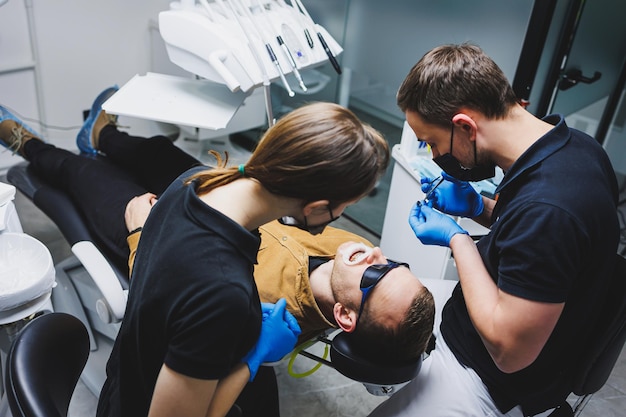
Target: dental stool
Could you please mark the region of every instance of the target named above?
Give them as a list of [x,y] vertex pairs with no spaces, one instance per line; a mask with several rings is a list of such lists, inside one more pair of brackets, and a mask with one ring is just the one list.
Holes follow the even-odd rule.
[[50,313],[37,317],[26,325],[18,334],[12,344],[7,358],[6,391],[12,417],[66,417],[72,395],[89,354],[89,339],[85,326],[76,317],[63,313]]

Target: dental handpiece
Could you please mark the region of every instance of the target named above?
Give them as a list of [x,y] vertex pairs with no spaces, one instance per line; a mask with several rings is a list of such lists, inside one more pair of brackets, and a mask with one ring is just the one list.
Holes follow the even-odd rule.
[[266,43],[265,45],[271,61],[273,62],[277,69],[278,73],[285,88],[290,98],[296,96],[285,77],[284,73],[280,64],[270,44]]
[[330,49],[323,36],[320,32],[317,32],[318,38],[332,66],[338,74],[341,74],[342,72],[341,68],[337,60],[334,55]]
[[421,201],[417,201],[419,205],[427,203],[434,193],[435,189],[444,181],[443,177],[439,176],[431,181],[430,184],[435,184],[432,187]]
[[293,73],[297,80],[302,91],[306,92],[307,88],[299,71],[296,63],[289,49],[285,43],[281,35],[277,35],[277,41],[280,46],[284,52],[292,68]]

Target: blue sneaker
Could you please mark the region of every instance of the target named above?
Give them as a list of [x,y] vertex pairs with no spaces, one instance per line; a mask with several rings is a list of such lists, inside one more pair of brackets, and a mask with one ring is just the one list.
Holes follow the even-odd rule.
[[23,122],[4,107],[0,105],[0,145],[1,145],[15,153],[22,155],[22,149],[25,142],[33,138],[41,139],[38,133]]
[[94,135],[94,127],[98,125],[97,133],[98,135],[100,130],[105,124],[115,123],[117,118],[106,114],[102,109],[102,104],[114,94],[120,88],[116,85],[114,85],[101,92],[96,98],[93,103],[88,116],[78,134],[76,140],[78,148],[82,153],[94,155],[98,153],[97,146],[97,135]]

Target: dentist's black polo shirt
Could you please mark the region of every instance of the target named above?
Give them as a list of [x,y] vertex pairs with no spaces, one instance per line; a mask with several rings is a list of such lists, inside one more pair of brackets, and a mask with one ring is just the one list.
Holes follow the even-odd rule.
[[618,243],[619,228],[616,209],[618,191],[615,175],[608,157],[596,140],[585,134],[567,127],[562,117],[553,114],[544,120],[556,126],[526,151],[513,165],[496,191],[498,198],[493,214],[491,232],[479,241],[478,248],[487,270],[502,291],[529,300],[550,303],[566,303],[563,312],[549,340],[533,364],[515,373],[505,374],[496,367],[470,320],[459,284],[444,309],[441,330],[444,338],[459,361],[475,370],[488,388],[499,409],[504,413],[516,405],[525,405],[527,410],[541,408],[558,396],[567,394],[569,387],[564,382],[597,324],[606,318],[599,316]]

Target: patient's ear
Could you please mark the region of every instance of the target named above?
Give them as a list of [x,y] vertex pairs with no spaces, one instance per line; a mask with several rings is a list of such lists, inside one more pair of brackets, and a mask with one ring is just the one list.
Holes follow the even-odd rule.
[[335,303],[333,310],[334,317],[338,327],[344,331],[349,333],[354,331],[356,327],[357,312],[347,307],[340,303]]

